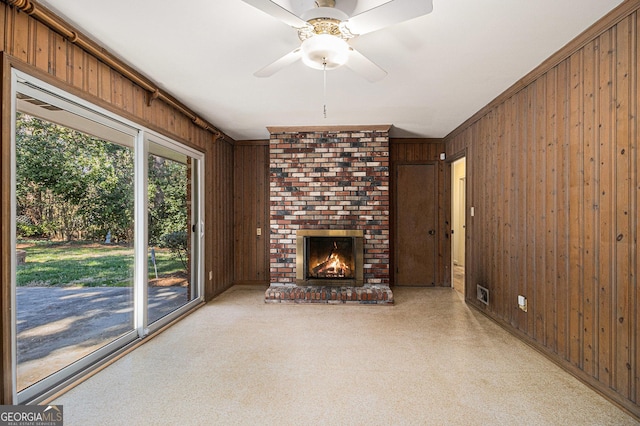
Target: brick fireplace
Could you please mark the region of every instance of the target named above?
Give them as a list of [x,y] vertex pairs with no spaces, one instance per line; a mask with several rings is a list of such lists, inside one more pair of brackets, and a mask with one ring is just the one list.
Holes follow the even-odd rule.
[[[270,127],[270,285],[265,294],[265,301],[275,303],[354,303],[387,304],[393,303],[393,295],[389,287],[389,126],[342,126],[338,128],[301,127]],[[362,279],[356,284],[341,285],[335,279],[329,286],[317,281],[312,285],[301,281],[296,259],[299,242],[298,234],[305,235],[330,230],[350,233],[355,232],[362,235]]]

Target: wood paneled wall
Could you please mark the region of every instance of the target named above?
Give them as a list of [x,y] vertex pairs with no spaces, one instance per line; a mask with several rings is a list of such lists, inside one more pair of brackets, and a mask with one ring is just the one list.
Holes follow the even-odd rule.
[[[234,164],[234,258],[235,284],[260,284],[269,285],[269,238],[270,232],[269,209],[270,204],[269,195],[269,140],[262,141],[242,141],[235,144],[233,164]],[[262,235],[256,235],[259,227]]]
[[[390,235],[390,271],[396,271],[394,255],[397,244],[403,243],[395,237],[396,221],[395,215],[396,209],[396,172],[398,164],[437,164],[437,182],[425,182],[425,186],[415,190],[431,190],[436,191],[438,223],[438,244],[437,281],[436,286],[451,286],[451,251],[450,234],[451,230],[450,221],[450,164],[440,159],[440,154],[445,152],[445,142],[441,139],[408,138],[406,139],[390,138],[390,182],[391,200],[390,223],[391,230]],[[391,284],[394,284],[394,274],[391,273]]]
[[0,251],[2,261],[0,265],[2,304],[0,320],[2,359],[0,399],[5,404],[13,403],[10,377],[11,363],[9,346],[10,302],[10,253],[14,248],[10,247],[10,215],[10,130],[8,94],[10,68],[13,66],[122,116],[180,141],[205,153],[206,173],[204,185],[206,194],[205,221],[206,244],[205,249],[205,298],[210,299],[233,284],[233,170],[233,140],[216,140],[212,133],[198,126],[189,118],[168,104],[158,99],[148,104],[151,94],[119,73],[33,18],[4,3],[0,3],[0,45],[3,61],[2,76],[3,110],[1,126],[2,138],[2,154],[1,158],[2,188]]
[[205,219],[206,244],[205,249],[205,299],[208,301],[232,286],[234,279],[234,240],[233,219],[234,215],[233,206],[234,201],[233,188],[234,173],[232,168],[234,146],[226,142],[216,142],[207,148],[206,153],[205,200],[206,204]]
[[[640,417],[640,337],[638,310],[640,304],[638,235],[639,201],[638,102],[639,98],[640,32],[637,10],[640,2],[629,0],[445,139],[449,155],[465,151],[467,155],[467,206],[476,208],[474,217],[467,216],[467,300],[542,350],[564,367],[634,414]],[[489,306],[477,302],[475,295],[477,283],[490,289]],[[528,313],[518,309],[517,295],[525,295],[528,300]]]

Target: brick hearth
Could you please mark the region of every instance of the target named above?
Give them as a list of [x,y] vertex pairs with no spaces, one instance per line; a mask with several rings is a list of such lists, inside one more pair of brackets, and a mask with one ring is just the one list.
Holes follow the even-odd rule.
[[265,301],[269,303],[284,303],[288,302],[303,303],[320,303],[337,304],[341,303],[364,304],[393,304],[393,294],[388,286],[339,287],[313,286],[270,286],[265,295]]
[[[350,126],[339,129],[295,128],[270,128],[270,286],[265,295],[265,301],[272,302],[338,303],[343,302],[355,302],[381,304],[393,303],[393,296],[389,286],[389,126],[372,126],[355,129]],[[295,268],[296,232],[300,229],[359,229],[364,231],[364,285],[360,287],[341,287],[295,286]]]

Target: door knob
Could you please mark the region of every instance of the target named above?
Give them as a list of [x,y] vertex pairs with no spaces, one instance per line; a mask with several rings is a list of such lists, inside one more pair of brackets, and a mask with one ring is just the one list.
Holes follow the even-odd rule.
[[436,231],[432,229],[433,230],[430,230],[429,229],[428,234],[432,236],[436,234]]

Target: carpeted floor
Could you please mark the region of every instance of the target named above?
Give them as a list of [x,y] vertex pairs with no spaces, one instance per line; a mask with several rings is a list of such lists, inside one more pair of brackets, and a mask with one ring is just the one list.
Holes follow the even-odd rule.
[[634,419],[481,314],[467,307],[456,290],[441,288],[395,288],[395,306],[329,305],[278,305],[264,303],[264,288],[239,286],[233,288],[155,338],[55,400],[54,404],[63,404],[65,425],[337,425],[637,425]]

